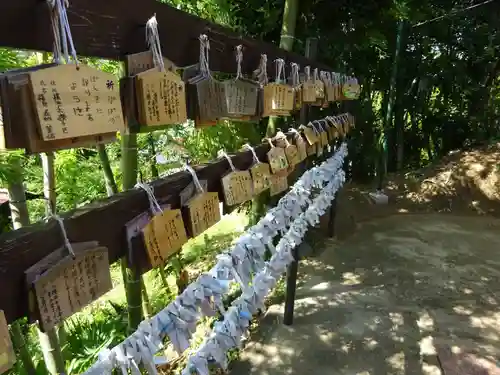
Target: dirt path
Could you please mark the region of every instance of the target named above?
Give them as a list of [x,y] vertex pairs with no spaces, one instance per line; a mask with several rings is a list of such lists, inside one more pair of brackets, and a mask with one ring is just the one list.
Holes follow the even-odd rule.
[[500,220],[484,217],[465,217],[442,214],[420,214],[416,215],[397,215],[358,224],[358,230],[344,242],[329,242],[321,256],[304,263],[300,268],[304,276],[297,296],[295,322],[291,328],[280,324],[283,306],[274,306],[269,309],[259,333],[243,352],[240,361],[234,364],[231,375],[323,374],[334,375],[441,374],[435,348],[443,345],[456,346],[496,361],[500,353]]

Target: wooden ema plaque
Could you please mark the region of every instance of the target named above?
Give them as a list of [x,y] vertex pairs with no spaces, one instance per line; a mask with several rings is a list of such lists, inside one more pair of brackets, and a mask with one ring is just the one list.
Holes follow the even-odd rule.
[[342,89],[342,85],[338,83],[337,83],[333,86],[335,87],[336,95],[336,101],[341,101],[345,98],[343,98]]
[[298,149],[295,145],[289,144],[285,147],[285,153],[288,163],[289,167],[292,169],[301,162]]
[[302,86],[298,86],[294,88],[294,110],[299,110],[301,109],[303,105],[303,101]]
[[[153,56],[151,51],[138,52],[140,53],[131,54],[126,56],[127,70],[129,76],[133,76],[139,73],[155,68],[155,65],[153,60]],[[176,69],[176,67],[171,61],[164,57],[163,58],[163,62],[165,70],[169,70],[171,71]]]
[[198,103],[199,122],[203,124],[211,122],[227,116],[227,107],[225,91],[225,85],[221,82],[211,79],[203,79],[196,83]]
[[316,79],[314,82],[314,86],[316,99],[324,99],[325,97],[325,86],[323,81],[319,79]]
[[[192,198],[194,198],[197,194],[197,190],[195,185],[192,181],[188,186],[181,191],[179,195],[180,197],[180,204],[181,206],[185,206],[188,201]],[[208,181],[206,180],[199,180],[201,186],[204,192],[205,190],[206,192],[208,185]]]
[[46,331],[52,328],[100,297],[111,289],[112,285],[107,248],[100,246],[95,242],[77,243],[71,245],[76,256],[69,255],[67,248],[62,248],[50,254],[25,272],[27,283],[34,292],[36,301],[31,310],[36,310],[35,315],[39,319],[42,330]]
[[253,183],[253,189],[254,195],[258,195],[270,187],[270,181],[271,175],[270,168],[269,164],[265,163],[258,163],[250,168],[250,171]]
[[7,322],[3,310],[0,310],[0,374],[5,372],[12,368],[16,361],[16,357],[10,335]]
[[335,134],[336,129],[333,123],[333,122],[330,121],[332,120],[328,120],[328,134],[329,138],[332,142],[336,139]]
[[307,155],[310,156],[315,155],[316,153],[316,144],[307,144]]
[[169,257],[178,252],[188,240],[180,209],[165,210],[161,213],[155,215],[143,230],[144,241],[151,265],[154,268],[165,264]]
[[327,131],[322,131],[320,134],[321,142],[323,147],[327,147],[329,143]]
[[222,178],[222,183],[225,201],[228,206],[231,206],[245,202],[252,199],[253,195],[253,185],[251,176],[249,171],[233,171],[228,174]]
[[287,190],[288,188],[288,180],[286,175],[278,174],[273,174],[272,176],[271,174],[270,192],[270,196],[274,196],[279,194]]
[[65,139],[121,131],[125,129],[118,82],[115,76],[84,65],[66,64],[35,71],[29,73],[31,87],[36,109],[36,115],[42,139],[47,140]]
[[287,170],[288,166],[288,161],[284,149],[280,147],[272,147],[270,151],[266,154],[269,162],[270,168],[272,173],[275,174],[282,171]]
[[137,74],[136,79],[136,91],[140,125],[153,126],[177,124],[181,124],[187,122],[187,115],[185,85],[180,76],[173,72],[169,71],[159,71],[155,68],[148,71]]
[[323,155],[325,144],[324,146],[324,142],[323,144],[324,139],[321,135],[321,133],[317,133],[318,139],[318,141],[316,145],[316,156],[320,156]]
[[338,127],[333,127],[332,134],[333,135],[333,139],[338,139],[340,137],[340,133],[338,129],[336,128]]
[[295,145],[297,149],[299,162],[300,162],[304,161],[307,157],[307,147],[306,143],[300,134],[295,135]]
[[316,93],[316,89],[315,85],[313,81],[310,80],[303,83],[302,93],[303,102],[306,103],[313,103],[317,100]]
[[196,237],[215,224],[220,221],[221,217],[219,203],[218,193],[212,192],[205,192],[197,195],[187,202],[186,206],[188,221],[188,230],[191,237]]
[[337,99],[337,92],[336,87],[331,83],[327,83],[329,84],[325,84],[325,89],[327,100],[330,102],[335,102]]
[[263,93],[263,106],[264,104],[263,113],[263,117],[274,116],[288,116],[294,107],[294,91],[292,87],[288,85],[284,84],[276,83],[271,83],[264,86]]
[[259,88],[256,83],[240,79],[236,80],[224,81],[225,89],[225,97],[227,108],[227,115],[230,117],[234,117],[238,118],[246,116],[248,117],[255,116],[257,107],[258,93]]
[[2,99],[2,112],[4,123],[4,148],[9,149],[25,148],[28,153],[36,153],[78,147],[92,146],[101,143],[108,143],[116,140],[116,132],[103,134],[48,141],[42,140],[39,134],[34,102],[32,92],[29,86],[29,78],[27,74],[17,74],[9,73],[0,78],[0,87]]
[[319,140],[318,136],[311,126],[304,126],[306,127],[302,127],[303,132],[309,145],[312,145],[318,142],[319,142]]

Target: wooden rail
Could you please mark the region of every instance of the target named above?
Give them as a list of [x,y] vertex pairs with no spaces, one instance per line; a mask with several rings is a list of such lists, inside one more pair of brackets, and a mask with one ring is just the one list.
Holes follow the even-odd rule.
[[[269,77],[276,70],[271,66],[276,58],[282,58],[289,62],[296,62],[302,67],[307,65],[324,70],[332,70],[328,67],[294,53],[287,52],[270,44],[243,37],[230,30],[153,0],[69,0],[68,17],[77,52],[81,55],[121,60],[128,54],[146,50],[145,35],[145,22],[155,14],[159,24],[159,35],[164,56],[180,67],[198,63],[199,34],[207,34],[210,39],[210,66],[212,70],[230,73],[236,70],[234,52],[237,45],[244,45],[243,73],[249,73],[257,68],[261,54],[267,54]],[[63,244],[59,225],[53,220],[47,223],[39,223],[0,236],[0,309],[4,310],[8,323],[28,315],[28,295],[24,280],[24,271]],[[147,210],[149,206],[146,194],[141,190],[132,190],[79,208],[63,216],[69,239],[73,242],[96,241],[109,249],[110,262],[114,262],[126,254],[125,235],[125,224]],[[17,0],[13,1],[0,1],[0,46],[41,51],[52,51],[53,42],[48,8],[45,0]],[[170,204],[175,208],[180,206],[179,193],[192,181],[189,173],[181,172],[152,183],[156,195],[162,203]],[[200,179],[208,180],[208,190],[221,192],[220,177],[230,170],[227,160],[220,160],[195,168]],[[252,163],[251,152],[242,152],[233,156],[233,164],[240,169],[247,169]],[[256,152],[263,161],[270,145],[264,144],[256,147]],[[129,105],[125,110],[127,117],[132,109]]]
[[[296,62],[302,67],[309,65],[313,68],[331,71],[328,66],[316,62],[297,54],[285,51],[271,44],[243,37],[227,28],[217,25],[154,0],[69,0],[68,17],[76,50],[79,55],[121,60],[128,54],[145,51],[147,47],[145,40],[145,22],[156,13],[163,55],[180,67],[197,63],[199,56],[199,34],[207,34],[210,40],[210,66],[212,70],[228,73],[236,72],[235,53],[235,46],[242,44],[244,48],[244,56],[242,67],[243,73],[250,73],[258,67],[261,54],[267,54],[269,77],[273,76],[275,70],[272,64],[276,58],[282,58],[289,62]],[[0,46],[52,52],[53,42],[48,8],[45,0],[16,0],[14,1],[0,1]]]
[[[25,284],[24,271],[64,244],[60,227],[54,219],[44,223],[39,223],[0,235],[0,308],[5,312],[8,322],[28,315],[28,295]],[[71,242],[97,241],[108,248],[111,263],[126,255],[125,224],[149,209],[149,201],[144,190],[134,189],[90,204],[62,215],[68,236]],[[180,208],[180,192],[192,182],[192,176],[187,172],[179,172],[165,178],[157,180],[151,183],[158,201],[163,204],[171,204],[173,208]],[[208,191],[218,191],[221,202],[223,201],[221,177],[231,170],[227,159],[221,159],[205,165],[195,167],[198,177],[208,182]],[[253,164],[251,151],[245,151],[230,156],[237,169],[246,170]],[[271,147],[266,143],[254,148],[260,160],[266,161],[266,154]],[[145,273],[148,269],[143,267],[140,271]]]

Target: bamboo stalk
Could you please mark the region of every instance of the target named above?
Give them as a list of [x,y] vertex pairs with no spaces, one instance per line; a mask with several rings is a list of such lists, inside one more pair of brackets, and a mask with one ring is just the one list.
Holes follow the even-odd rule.
[[[30,222],[22,176],[22,171],[19,159],[15,159],[11,162],[12,164],[14,173],[13,174],[10,181],[8,181],[9,202],[11,213],[11,218],[14,230],[30,224]],[[10,325],[10,331],[14,347],[19,354],[25,370],[28,375],[36,375],[36,370],[32,358],[26,346],[26,342],[19,321],[16,321]]]
[[[58,326],[43,332],[38,327],[38,335],[44,358],[47,369],[51,375],[56,375],[65,373],[65,364],[61,348],[61,340],[65,340],[66,336],[63,323]],[[46,206],[46,217],[55,214],[56,210],[55,172],[54,169],[54,152],[41,153],[43,173],[43,187]]]
[[[285,0],[281,32],[279,47],[287,51],[292,51],[295,38],[295,30],[299,5],[299,0]],[[250,217],[250,225],[257,223],[260,218],[264,215],[267,210],[267,206],[272,203],[273,200],[266,194],[261,194],[252,200],[252,211]],[[276,133],[278,127],[279,117],[275,116],[270,116],[268,122],[266,130],[266,137],[273,137]]]
[[[136,268],[128,268],[125,257],[122,260],[122,271],[124,274],[124,284],[126,289],[128,318],[128,330],[132,333],[143,319],[142,308],[142,299],[141,276]],[[121,166],[123,177],[123,190],[133,189],[137,181],[138,164],[137,161],[137,134],[122,134],[122,153]]]
[[118,193],[118,189],[111,167],[108,155],[104,144],[98,144],[97,147],[98,153],[103,170],[104,179],[107,193],[108,197]]
[[52,375],[56,375],[65,374],[65,366],[56,330],[57,329],[53,328],[45,332],[38,330],[38,334],[40,343],[42,350],[44,359],[48,372]]
[[148,319],[153,315],[152,309],[146,287],[144,281],[143,276],[141,279],[141,287],[143,302],[143,313],[145,318]]

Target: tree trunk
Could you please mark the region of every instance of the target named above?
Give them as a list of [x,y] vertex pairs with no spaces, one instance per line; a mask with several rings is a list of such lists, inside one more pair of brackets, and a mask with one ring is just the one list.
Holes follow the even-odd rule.
[[104,144],[97,144],[97,148],[103,171],[107,195],[111,196],[118,193],[118,190],[110,164],[109,158]]
[[159,177],[159,173],[156,164],[156,156],[155,141],[153,136],[150,132],[147,139],[150,149],[150,157],[149,157],[151,173],[152,179],[158,179]]
[[42,162],[44,194],[46,211],[46,216],[48,217],[56,213],[56,199],[55,184],[54,161],[54,152],[48,152],[40,154]]
[[[64,323],[61,323],[58,328],[53,328],[45,332],[38,330],[39,339],[47,369],[51,375],[55,375],[65,373],[65,364],[61,348],[61,341],[65,339]],[[46,212],[46,216],[48,217],[56,213],[56,198],[55,183],[54,160],[54,152],[41,153],[43,173],[43,184]]]
[[143,278],[141,278],[141,284],[143,303],[143,312],[145,319],[149,319],[153,314],[152,309],[145,285]]
[[403,46],[404,43],[403,38],[404,37],[405,21],[401,20],[398,22],[397,37],[390,81],[387,102],[387,107],[380,147],[381,147],[381,170],[379,174],[379,189],[382,189],[387,173],[388,149],[388,142],[387,137],[389,132],[392,127],[394,107],[396,99],[396,89],[398,74],[398,67]]
[[[295,37],[295,30],[299,5],[299,0],[285,0],[281,33],[279,47],[287,51],[292,51]],[[279,117],[274,116],[270,116],[268,121],[268,125],[266,131],[266,137],[273,137],[276,133],[277,125]]]
[[[19,160],[15,159],[12,167],[15,172],[11,181],[8,182],[9,200],[12,221],[14,230],[30,224],[29,214],[27,207],[25,192],[23,184],[22,171]],[[11,324],[10,328],[13,344],[15,348],[18,352],[21,358],[24,368],[28,375],[36,375],[36,370],[33,363],[32,358],[26,347],[26,343],[24,337],[19,321],[16,321]]]
[[56,330],[57,329],[53,328],[44,333],[44,332],[38,330],[40,345],[42,349],[44,359],[48,372],[52,375],[66,374],[65,366]]
[[[135,267],[128,268],[126,258],[122,258],[121,262],[128,307],[128,330],[133,333],[143,318],[142,311],[141,280],[141,276]],[[137,182],[138,167],[137,158],[137,134],[122,134],[122,153],[121,166],[123,177],[123,186],[122,190],[125,191],[133,188]]]

